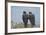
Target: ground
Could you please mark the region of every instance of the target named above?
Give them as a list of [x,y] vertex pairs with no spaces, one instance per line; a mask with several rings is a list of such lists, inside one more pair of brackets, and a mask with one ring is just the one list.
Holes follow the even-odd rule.
[[[19,28],[24,28],[24,23],[20,22],[21,23],[17,23],[12,21],[11,23],[11,27],[12,29]],[[39,23],[35,24],[34,27],[32,27],[32,24],[31,23],[27,23],[27,28],[37,28],[40,27]]]
[[[22,23],[18,24],[16,24],[12,25],[12,28],[24,28],[24,24]],[[32,28],[32,25],[31,24],[27,24],[27,28]]]

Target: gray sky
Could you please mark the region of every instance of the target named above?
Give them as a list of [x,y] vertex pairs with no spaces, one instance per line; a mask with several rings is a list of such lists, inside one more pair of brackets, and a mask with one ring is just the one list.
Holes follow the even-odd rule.
[[11,19],[15,22],[23,22],[22,19],[23,10],[24,11],[28,12],[26,13],[32,12],[35,16],[35,23],[40,23],[40,7],[29,7],[17,6],[11,6]]

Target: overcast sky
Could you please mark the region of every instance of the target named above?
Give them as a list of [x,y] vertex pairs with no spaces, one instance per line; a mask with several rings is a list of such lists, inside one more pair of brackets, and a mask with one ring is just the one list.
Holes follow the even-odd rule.
[[28,12],[26,13],[29,14],[27,13],[32,12],[35,16],[35,23],[40,23],[40,7],[29,7],[17,6],[11,6],[11,19],[15,22],[23,22],[22,19],[23,10],[24,11]]

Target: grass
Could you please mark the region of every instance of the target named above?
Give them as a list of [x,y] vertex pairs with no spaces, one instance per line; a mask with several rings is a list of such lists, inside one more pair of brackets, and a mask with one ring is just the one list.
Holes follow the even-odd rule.
[[[20,22],[21,23],[17,23],[13,21],[11,21],[11,27],[12,29],[19,28],[24,28],[24,23]],[[33,28],[31,24],[29,23],[27,23],[27,28]],[[40,27],[38,23],[37,25],[34,26],[34,28],[36,28]]]
[[[24,28],[24,23],[19,23],[18,25],[16,22],[13,26],[13,23],[11,28]],[[32,28],[31,24],[27,24],[27,28]]]

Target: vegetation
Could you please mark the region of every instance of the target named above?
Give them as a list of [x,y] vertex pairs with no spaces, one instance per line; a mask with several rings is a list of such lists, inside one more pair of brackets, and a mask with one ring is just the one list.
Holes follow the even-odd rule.
[[[12,24],[11,27],[12,28],[24,28],[24,23],[10,23]],[[32,27],[31,24],[27,24],[27,28],[31,28]]]

